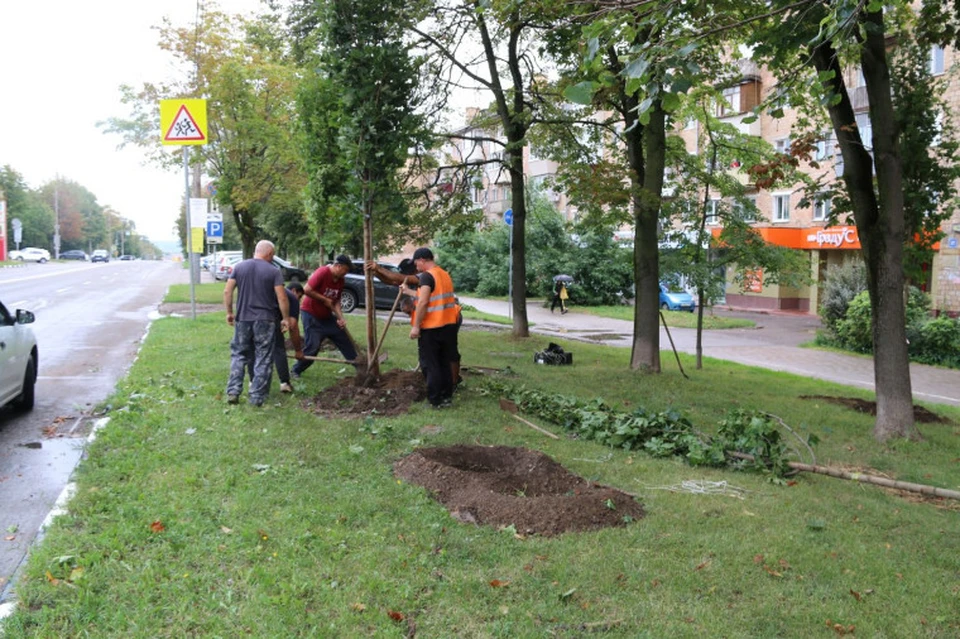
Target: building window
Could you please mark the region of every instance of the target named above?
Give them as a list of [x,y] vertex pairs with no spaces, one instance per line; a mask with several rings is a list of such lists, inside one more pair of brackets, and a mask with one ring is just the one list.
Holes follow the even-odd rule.
[[862,143],[867,150],[872,149],[872,125],[868,113],[864,112],[856,114],[855,119],[857,127],[860,133]]
[[748,196],[741,199],[735,200],[733,206],[736,216],[741,220],[745,222],[752,222],[756,221],[757,215],[756,200],[757,200],[756,196]]
[[741,113],[741,108],[740,85],[722,90],[722,97],[717,106],[717,116],[721,117]]
[[790,137],[782,137],[774,140],[774,147],[777,153],[788,154],[790,150]]
[[933,45],[930,50],[929,71],[931,75],[939,75],[943,74],[945,70],[944,50],[941,46]]
[[774,222],[786,222],[790,220],[790,195],[788,194],[773,195],[773,214],[772,218]]
[[714,226],[719,224],[719,219],[718,210],[719,200],[711,200],[707,202],[706,213],[706,217],[705,224]]
[[816,221],[822,221],[827,219],[830,214],[830,199],[828,195],[824,194],[818,194],[815,198],[813,204],[813,219]]
[[833,152],[833,141],[829,131],[823,131],[821,139],[816,142],[815,159],[819,161],[825,160],[831,157]]

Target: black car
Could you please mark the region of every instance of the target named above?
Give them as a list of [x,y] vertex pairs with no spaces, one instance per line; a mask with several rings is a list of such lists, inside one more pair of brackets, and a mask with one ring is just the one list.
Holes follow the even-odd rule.
[[80,250],[69,250],[60,254],[60,259],[67,260],[73,260],[88,261],[88,256],[84,251]]
[[281,270],[284,281],[304,283],[308,280],[308,275],[305,271],[293,265],[287,261],[278,257],[273,257],[273,265]]
[[[344,287],[341,296],[341,308],[344,313],[352,312],[358,306],[365,306],[365,283],[364,262],[360,260],[354,260],[350,271],[345,277]],[[387,309],[393,308],[400,287],[383,282],[375,276],[373,279],[376,308]],[[398,266],[388,263],[378,262],[379,266],[394,272],[399,272]]]
[[118,259],[122,261],[133,261],[136,259],[135,256],[127,254],[123,254],[125,255],[121,255]]

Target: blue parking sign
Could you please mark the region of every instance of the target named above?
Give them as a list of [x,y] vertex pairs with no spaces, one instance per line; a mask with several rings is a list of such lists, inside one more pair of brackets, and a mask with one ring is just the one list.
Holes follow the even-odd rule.
[[223,237],[223,221],[208,221],[207,226],[206,235],[209,237]]

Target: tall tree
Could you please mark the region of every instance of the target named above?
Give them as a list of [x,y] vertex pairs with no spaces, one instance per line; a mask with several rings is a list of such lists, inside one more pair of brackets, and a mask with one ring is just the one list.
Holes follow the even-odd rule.
[[[323,141],[330,143],[323,163],[310,166],[312,175],[332,170],[345,179],[338,190],[340,198],[349,207],[339,215],[357,220],[362,231],[363,256],[366,261],[374,259],[375,232],[388,235],[407,219],[407,207],[400,188],[399,178],[410,148],[416,145],[422,132],[422,119],[417,113],[416,83],[419,63],[404,40],[404,32],[416,18],[417,3],[404,0],[326,0],[315,4],[320,54],[318,71],[322,78],[312,86],[318,91],[314,97],[302,95],[301,104],[321,104],[328,108],[324,114],[312,109],[309,113],[311,125]],[[367,302],[367,355],[372,358],[376,341],[375,305]],[[366,276],[366,300],[374,300],[372,275]],[[371,359],[367,365],[375,376],[378,372],[377,362]],[[322,188],[328,188],[330,182],[324,179]]]
[[241,237],[245,256],[250,254],[269,216],[303,216],[298,197],[305,182],[296,149],[295,98],[298,76],[274,17],[246,18],[224,14],[209,3],[194,25],[176,26],[166,20],[159,30],[159,48],[170,52],[180,69],[180,79],[158,83],[145,83],[139,90],[124,85],[122,101],[133,110],[130,118],[113,118],[104,123],[105,131],[122,135],[122,143],[143,147],[155,163],[175,169],[182,161],[166,152],[160,143],[158,103],[161,98],[207,98],[209,144],[195,147],[201,162],[217,182],[216,200],[231,214]]
[[481,130],[502,130],[502,136],[493,136],[488,142],[503,146],[502,162],[510,181],[510,206],[513,218],[512,246],[513,268],[511,281],[514,337],[529,336],[529,325],[526,310],[526,224],[527,216],[523,151],[536,109],[530,94],[546,72],[537,40],[538,33],[548,26],[546,17],[537,5],[516,0],[440,0],[432,6],[428,20],[414,29],[430,56],[437,75],[448,78],[447,91],[461,89],[461,82],[480,88],[490,96],[491,106],[482,119],[469,123]]
[[[798,77],[799,65],[805,64],[815,73],[822,103],[826,106],[843,160],[843,180],[858,231],[867,268],[867,281],[871,304],[877,414],[873,436],[881,441],[896,437],[919,438],[914,421],[906,336],[903,261],[907,228],[904,210],[904,172],[895,111],[887,46],[888,36],[895,35],[897,22],[909,14],[909,2],[858,2],[843,0],[827,3],[777,1],[758,3],[753,7],[762,19],[752,27],[749,39],[754,46],[754,55],[784,77]],[[863,138],[844,73],[848,64],[858,66],[863,76],[873,138]],[[809,99],[809,84],[802,91]],[[886,27],[893,20],[894,30]]]
[[52,249],[52,238],[56,221],[52,208],[46,204],[38,193],[30,189],[22,175],[9,165],[0,167],[0,186],[7,203],[7,225],[6,234],[9,250],[16,248],[11,221],[16,218],[22,222],[22,236],[21,247],[32,246]]

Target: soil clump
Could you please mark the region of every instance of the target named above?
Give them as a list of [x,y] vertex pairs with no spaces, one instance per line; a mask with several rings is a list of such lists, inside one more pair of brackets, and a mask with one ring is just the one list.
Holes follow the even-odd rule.
[[318,415],[339,417],[364,416],[372,414],[387,416],[394,416],[406,412],[411,404],[427,398],[425,380],[420,372],[395,369],[382,374],[377,378],[368,375],[359,386],[356,377],[342,378],[310,399],[304,400],[305,408]]
[[[828,396],[822,395],[801,395],[800,399],[810,399],[821,400],[831,402],[859,412],[875,416],[877,411],[876,402],[857,398]],[[915,421],[919,423],[923,423],[927,424],[934,423],[944,424],[951,423],[951,420],[943,417],[921,406],[914,405],[913,408]]]
[[522,448],[499,446],[456,445],[445,447],[419,449],[394,464],[394,476],[426,488],[460,522],[501,527],[513,526],[518,535],[537,534],[547,536],[568,532],[594,530],[625,525],[644,516],[643,506],[627,493],[591,482],[571,472],[541,452]]

